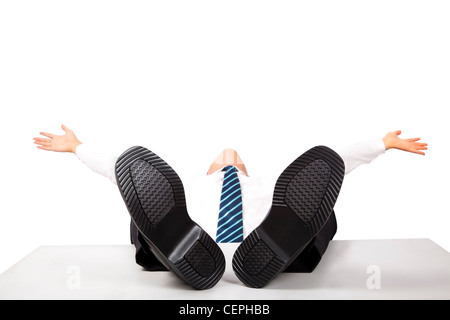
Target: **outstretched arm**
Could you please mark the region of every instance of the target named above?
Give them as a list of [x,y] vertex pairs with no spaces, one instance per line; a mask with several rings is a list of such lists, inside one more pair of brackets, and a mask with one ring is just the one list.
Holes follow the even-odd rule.
[[424,155],[424,151],[428,149],[428,144],[419,142],[421,138],[403,139],[399,138],[401,131],[399,130],[387,133],[383,139],[362,141],[349,146],[338,151],[339,154],[344,161],[346,173],[347,174],[356,168],[363,164],[368,164],[382,154],[391,149],[396,149],[413,153]]
[[389,132],[383,139],[384,145],[385,143],[386,150],[392,149],[396,149],[422,155],[426,154],[422,151],[428,150],[428,144],[419,142],[422,139],[418,138],[406,139],[402,139],[398,137],[402,131],[398,130],[393,132]]
[[103,152],[96,149],[91,146],[83,144],[79,141],[74,132],[64,125],[60,126],[65,133],[64,135],[59,135],[43,132],[39,133],[47,138],[38,137],[34,138],[34,143],[37,144],[39,149],[57,152],[69,152],[73,153],[88,167],[92,170],[106,177],[116,184],[115,171],[115,164],[117,160],[117,156],[116,155]]
[[64,125],[60,126],[65,133],[64,135],[57,135],[49,133],[44,132],[40,132],[41,135],[48,138],[34,137],[34,143],[37,144],[39,149],[50,151],[59,152],[69,152],[76,153],[76,148],[82,144],[78,139],[72,130],[71,130]]

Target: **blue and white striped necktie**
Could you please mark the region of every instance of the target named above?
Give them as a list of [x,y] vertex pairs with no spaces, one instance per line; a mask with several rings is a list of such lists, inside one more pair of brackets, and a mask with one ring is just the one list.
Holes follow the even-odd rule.
[[237,169],[233,166],[228,166],[223,169],[225,172],[222,189],[217,233],[216,242],[219,243],[243,242],[242,206],[242,199],[240,183],[237,173]]

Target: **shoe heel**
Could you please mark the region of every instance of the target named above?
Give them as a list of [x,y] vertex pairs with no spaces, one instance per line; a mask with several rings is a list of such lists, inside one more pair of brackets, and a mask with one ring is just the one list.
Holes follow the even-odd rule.
[[233,269],[236,275],[242,282],[251,287],[256,288],[260,288],[264,286],[286,267],[286,261],[284,261],[273,252],[265,241],[261,239],[257,233],[253,231],[246,239],[240,247],[237,250],[233,258]]
[[223,253],[217,245],[203,230],[199,238],[191,247],[181,259],[174,264],[174,271],[183,279],[194,288],[199,290],[208,289],[214,286],[221,278],[225,270],[225,259]]

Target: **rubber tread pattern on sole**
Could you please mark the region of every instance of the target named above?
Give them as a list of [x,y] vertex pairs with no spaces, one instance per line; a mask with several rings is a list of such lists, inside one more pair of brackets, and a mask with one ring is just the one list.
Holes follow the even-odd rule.
[[[258,288],[262,287],[272,279],[284,265],[284,262],[278,258],[260,238],[256,232],[252,232],[237,249],[233,258],[233,269],[240,280],[249,287]],[[262,252],[263,256],[257,257],[257,255]]]
[[310,164],[318,160],[325,161],[331,169],[331,173],[326,191],[322,199],[320,208],[316,213],[313,218],[308,220],[307,232],[309,238],[313,238],[321,229],[330,216],[340,191],[345,172],[345,167],[342,158],[334,151],[327,147],[319,146],[311,149],[297,159],[284,170],[277,181],[274,192],[272,205],[283,206],[287,206],[286,202],[294,202],[294,199],[286,199],[287,195],[287,189],[294,177]]
[[209,288],[220,280],[225,270],[225,259],[222,252],[215,242],[203,231],[199,239],[185,256],[184,259],[179,260],[175,265],[178,270],[184,275],[189,283],[192,283],[194,288]]
[[157,169],[147,162],[142,160],[137,160],[130,166],[131,175],[138,199],[147,217],[153,225],[156,225],[175,204],[172,187],[170,183],[164,175],[160,173]]
[[289,184],[286,191],[286,203],[290,208],[303,222],[308,223],[312,220],[317,213],[317,208],[319,208],[325,194],[331,174],[331,168],[324,160],[319,159],[312,162],[301,171],[297,173]]

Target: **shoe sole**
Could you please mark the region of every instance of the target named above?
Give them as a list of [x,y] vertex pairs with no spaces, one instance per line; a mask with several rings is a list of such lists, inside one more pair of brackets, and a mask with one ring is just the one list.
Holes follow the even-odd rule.
[[170,270],[195,289],[207,289],[213,287],[221,278],[225,269],[225,262],[224,255],[213,239],[190,218],[187,211],[184,189],[180,178],[170,166],[154,153],[145,148],[137,146],[129,149],[120,156],[116,163],[116,176],[119,189],[132,219],[149,244],[151,250],[160,261]]
[[260,288],[264,286],[280,273],[285,270],[322,228],[330,216],[339,193],[345,172],[343,161],[337,153],[326,147],[320,146],[311,149],[297,159],[285,169],[278,179],[275,188],[271,209],[263,222],[240,244],[233,257],[233,269],[238,278],[247,286],[255,288]]

